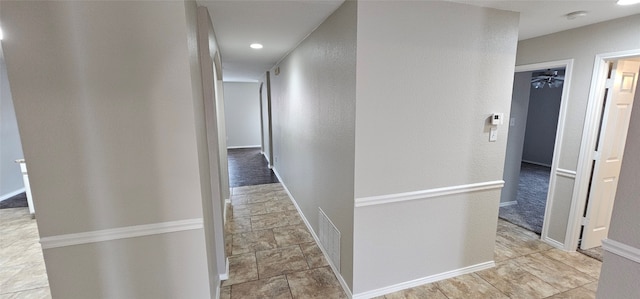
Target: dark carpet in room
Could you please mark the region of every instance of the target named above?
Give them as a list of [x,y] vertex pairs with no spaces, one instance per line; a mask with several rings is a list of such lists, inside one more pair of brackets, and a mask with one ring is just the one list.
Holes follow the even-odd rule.
[[1,201],[0,202],[0,209],[12,208],[27,207],[28,207],[27,199],[25,191],[21,193],[5,200]]
[[267,160],[261,153],[259,148],[244,148],[242,149],[228,149],[229,181],[231,187],[235,187],[255,185],[275,183],[279,182],[275,174],[268,166]]
[[541,234],[550,176],[550,167],[543,166],[522,162],[516,199],[518,204],[499,208],[499,217],[507,221],[537,233]]

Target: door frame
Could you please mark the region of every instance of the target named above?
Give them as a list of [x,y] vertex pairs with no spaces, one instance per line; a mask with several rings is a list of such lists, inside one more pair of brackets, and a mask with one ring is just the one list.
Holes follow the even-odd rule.
[[534,71],[543,69],[558,68],[565,67],[565,80],[564,80],[558,119],[551,169],[549,185],[547,196],[543,223],[541,235],[541,240],[557,248],[562,248],[563,244],[556,240],[551,239],[548,235],[549,227],[549,219],[550,217],[556,190],[557,176],[572,176],[572,171],[559,168],[562,149],[563,134],[566,120],[567,108],[573,70],[573,59],[563,60],[521,65],[517,65],[514,72],[521,72]]
[[594,148],[597,141],[598,128],[601,109],[604,100],[603,96],[608,72],[607,61],[640,56],[640,48],[631,50],[598,54],[595,57],[587,108],[583,130],[579,156],[570,210],[565,239],[564,250],[569,251],[575,251],[578,247],[582,222],[589,186],[589,182],[591,174],[591,167],[595,152]]

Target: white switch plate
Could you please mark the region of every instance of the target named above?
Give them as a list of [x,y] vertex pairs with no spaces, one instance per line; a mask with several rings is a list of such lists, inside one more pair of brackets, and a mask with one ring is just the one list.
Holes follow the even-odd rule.
[[498,141],[497,140],[498,133],[497,128],[493,127],[494,128],[491,128],[489,141],[492,142]]
[[511,118],[510,121],[510,125],[511,127],[515,126],[515,118]]

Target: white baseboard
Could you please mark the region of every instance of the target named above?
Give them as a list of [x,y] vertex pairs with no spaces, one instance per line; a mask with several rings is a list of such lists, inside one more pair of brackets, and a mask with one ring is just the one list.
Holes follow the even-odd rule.
[[[541,240],[551,246],[564,251],[567,251],[566,247],[565,249],[565,244],[562,243],[556,240],[552,239],[545,235],[544,234],[541,238]],[[571,250],[574,251],[576,250]]]
[[229,258],[227,257],[225,262],[226,264],[226,266],[225,273],[223,273],[219,274],[219,277],[220,281],[228,280],[229,278]]
[[309,222],[300,208],[298,204],[293,196],[283,181],[277,170],[273,168],[275,174],[290,198],[296,208],[308,230],[314,239],[316,243],[321,250],[325,258],[328,262],[331,268],[342,287],[345,293],[349,298],[353,298],[352,293],[346,282],[337,268],[333,263],[325,249],[322,245],[319,238],[316,234]]
[[1,195],[0,196],[0,201],[3,201],[19,194],[20,194],[27,191],[26,190],[23,186],[23,188],[17,190]]
[[243,146],[228,146],[227,149],[248,149],[257,148],[261,148],[261,145],[245,145]]
[[530,164],[539,165],[537,166],[551,167],[551,165],[546,164],[538,162],[525,160],[520,161],[523,162]]
[[438,281],[450,278],[483,270],[491,268],[495,266],[494,261],[490,261],[462,268],[441,273],[393,285],[352,295],[354,299],[368,299],[403,290]]
[[505,207],[515,205],[519,204],[518,203],[517,201],[509,201],[507,202],[501,202],[499,205],[499,207]]
[[602,242],[602,246],[605,251],[612,253],[637,263],[640,263],[640,249],[614,240],[608,239],[603,239]]
[[267,161],[270,169],[271,169],[271,165],[270,167],[271,164],[268,156],[266,152],[262,152],[262,154]]

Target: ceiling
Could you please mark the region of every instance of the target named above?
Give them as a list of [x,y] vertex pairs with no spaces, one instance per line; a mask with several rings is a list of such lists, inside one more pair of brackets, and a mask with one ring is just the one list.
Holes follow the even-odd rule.
[[[227,82],[256,82],[263,74],[277,63],[342,4],[343,0],[226,0],[202,1],[198,0],[199,4],[209,8],[221,53],[223,68],[223,80]],[[593,0],[589,1],[567,0],[528,1],[522,0],[511,1],[479,0],[451,0],[449,1],[505,10],[520,12],[520,21],[519,40],[522,40],[613,19],[640,13],[640,4],[629,6],[617,6],[614,0]],[[568,13],[581,10],[589,12],[587,16],[570,20],[564,16]],[[263,44],[265,48],[258,50],[249,48],[250,44],[256,42]]]

